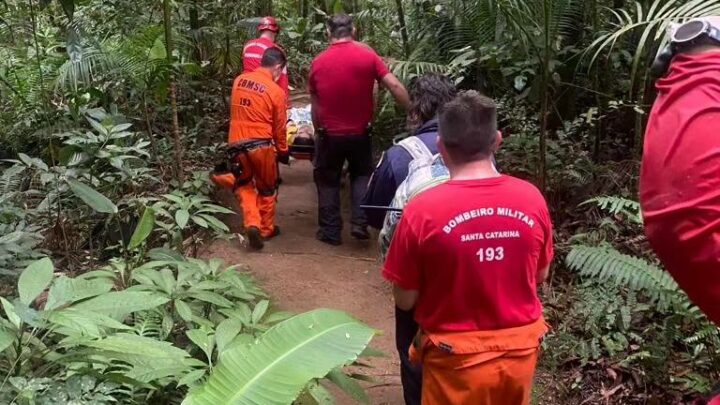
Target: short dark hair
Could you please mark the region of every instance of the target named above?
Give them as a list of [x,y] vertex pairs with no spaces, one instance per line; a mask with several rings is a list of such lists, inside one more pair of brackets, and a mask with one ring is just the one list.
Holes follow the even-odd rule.
[[285,66],[287,62],[285,54],[279,49],[275,47],[265,49],[261,61],[261,66],[268,68],[274,67],[278,65]]
[[706,36],[703,36],[687,44],[682,44],[676,45],[676,53],[685,53],[690,54],[701,53],[710,50],[714,50],[720,48],[720,43],[715,40],[710,38]]
[[327,25],[329,31],[332,38],[340,39],[352,36],[353,32],[353,21],[352,17],[346,14],[341,13],[333,16],[328,20]]
[[459,163],[466,163],[487,158],[493,153],[492,148],[496,138],[497,130],[497,107],[494,101],[490,98],[482,95],[475,90],[459,92],[456,98],[444,105],[439,112],[439,130],[440,138],[445,146],[448,153],[453,160]]
[[457,94],[457,90],[452,80],[446,76],[436,73],[429,73],[414,78],[409,82],[408,91],[410,96],[411,102],[408,114],[409,117],[408,124],[411,130],[436,117],[441,106],[455,98]]

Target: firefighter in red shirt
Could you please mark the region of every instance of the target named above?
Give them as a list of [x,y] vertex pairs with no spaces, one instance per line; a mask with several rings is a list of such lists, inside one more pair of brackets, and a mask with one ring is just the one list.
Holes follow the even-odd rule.
[[692,301],[716,324],[720,326],[720,138],[718,132],[720,119],[720,17],[707,17],[690,21],[670,31],[670,47],[663,64],[662,58],[654,67],[666,74],[656,82],[658,94],[649,117],[645,136],[640,181],[640,201],[644,219],[645,232],[654,250],[665,267]]
[[319,135],[314,163],[314,178],[318,193],[318,216],[319,228],[317,237],[320,241],[333,245],[341,244],[342,220],[340,210],[340,188],[343,165],[347,160],[351,182],[352,218],[351,235],[357,239],[369,239],[366,214],[360,205],[366,192],[368,182],[373,170],[371,141],[369,127],[373,118],[374,108],[373,91],[377,82],[391,92],[397,103],[406,108],[410,103],[408,94],[404,86],[388,69],[383,61],[372,48],[353,39],[355,32],[351,16],[339,14],[332,17],[328,23],[328,33],[330,37],[330,46],[313,60],[310,70],[308,85],[311,97],[313,123]]
[[552,226],[546,202],[537,188],[523,180],[499,174],[494,167],[492,158],[502,140],[496,124],[496,107],[493,100],[468,90],[441,108],[439,116],[439,150],[450,173],[450,180],[415,196],[405,208],[392,240],[382,275],[393,284],[396,305],[403,310],[413,310],[420,328],[410,353],[412,359],[423,364],[422,403],[434,405],[512,405],[529,404],[533,376],[542,337],[547,331],[536,286],[546,279],[553,256]]
[[[257,28],[259,34],[258,38],[249,41],[244,45],[243,52],[243,73],[251,72],[260,67],[260,62],[266,49],[273,48],[283,49],[275,42],[276,38],[280,31],[280,28],[275,18],[270,16],[262,18]],[[277,83],[285,93],[285,97],[289,99],[289,84],[286,66],[283,70],[281,75]]]

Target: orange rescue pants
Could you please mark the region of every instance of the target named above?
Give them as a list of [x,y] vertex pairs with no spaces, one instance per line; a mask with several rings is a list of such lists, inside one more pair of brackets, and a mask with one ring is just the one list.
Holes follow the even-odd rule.
[[421,332],[410,350],[411,361],[423,363],[422,405],[524,405],[529,404],[533,378],[542,338],[549,328],[542,317],[538,321],[526,326],[500,330],[457,333],[425,334]]
[[[234,192],[243,214],[243,222],[245,230],[251,227],[259,228],[262,237],[271,237],[274,231],[274,218],[276,209],[278,178],[278,169],[275,148],[271,145],[264,147],[256,148],[246,152],[240,152],[237,156],[242,168],[242,178],[238,179],[231,174],[216,175],[211,178],[220,187],[227,187],[231,184],[234,185]],[[229,181],[227,176],[232,176],[235,181]]]
[[271,237],[274,231],[274,218],[276,209],[278,178],[278,170],[276,153],[274,147],[268,146],[241,153],[239,157],[242,165],[244,179],[235,190],[235,195],[242,208],[244,228],[257,227],[260,231],[262,237]]

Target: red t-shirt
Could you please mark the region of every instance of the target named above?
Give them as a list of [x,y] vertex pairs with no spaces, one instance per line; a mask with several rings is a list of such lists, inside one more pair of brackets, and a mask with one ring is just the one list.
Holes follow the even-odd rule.
[[650,114],[645,137],[640,182],[640,199],[648,236],[661,259],[678,254],[679,244],[688,249],[682,249],[693,261],[718,260],[720,249],[720,51],[695,55],[678,55],[673,61],[668,75],[657,82],[658,96]]
[[663,264],[690,298],[715,324],[720,324],[720,239],[720,50],[696,55],[679,55],[674,58],[667,76],[657,81],[658,95],[649,117],[645,138],[640,180],[640,201],[644,218],[645,234]]
[[415,308],[415,318],[424,330],[431,333],[495,330],[527,325],[539,319],[543,310],[536,291],[538,271],[548,266],[553,257],[552,226],[546,203],[541,193],[531,183],[509,176],[477,180],[451,181],[433,188],[417,196],[406,206],[393,238],[382,274],[386,279],[403,289],[420,291]]
[[380,80],[390,72],[386,65],[373,49],[364,44],[353,41],[334,43],[314,59],[311,66],[308,85],[310,93],[316,97],[316,115],[322,128],[332,135],[357,135],[364,134],[368,124],[372,121],[374,109],[373,93],[375,82]]
[[[268,48],[276,48],[282,50],[282,48],[274,42],[266,38],[261,37],[248,41],[245,45],[243,51],[243,73],[253,72],[260,67],[263,54]],[[286,96],[286,99],[289,98],[289,83],[287,73],[287,65],[277,83],[284,92]]]

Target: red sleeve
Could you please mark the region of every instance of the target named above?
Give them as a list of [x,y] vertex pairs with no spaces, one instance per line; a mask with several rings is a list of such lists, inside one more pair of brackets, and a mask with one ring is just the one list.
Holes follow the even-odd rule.
[[376,78],[378,81],[382,79],[384,77],[390,72],[387,66],[383,60],[376,53],[375,56],[375,64]]
[[285,97],[287,101],[288,104],[289,102],[289,80],[287,71],[287,67],[286,66],[283,72],[278,81],[278,84],[285,94]]
[[394,234],[384,265],[382,274],[385,279],[405,290],[419,290],[420,286],[420,271],[419,260],[420,258],[419,239],[415,233],[408,219],[408,212],[406,211],[399,223]]
[[553,228],[550,216],[545,202],[543,200],[543,208],[541,212],[541,224],[544,237],[544,242],[538,263],[538,271],[540,271],[547,267],[552,261],[554,257]]
[[308,90],[307,88],[309,94],[315,94],[314,78],[315,74],[314,69],[315,71],[315,62],[313,62],[310,67],[307,86],[308,86]]

